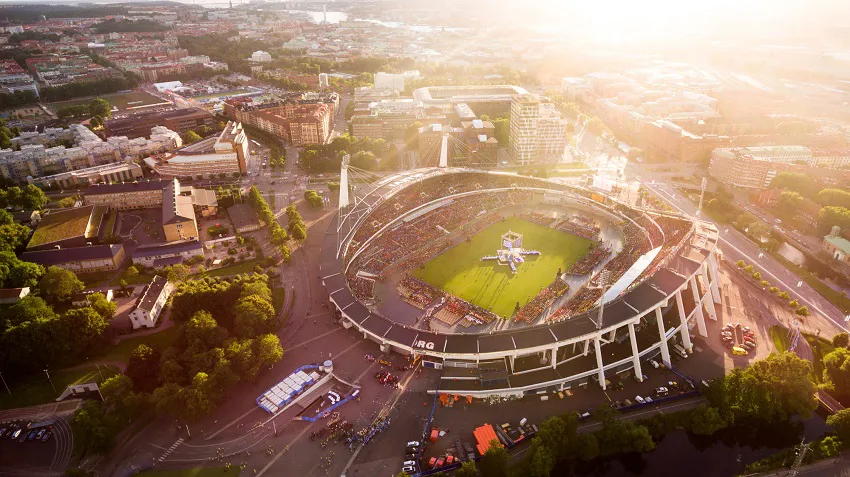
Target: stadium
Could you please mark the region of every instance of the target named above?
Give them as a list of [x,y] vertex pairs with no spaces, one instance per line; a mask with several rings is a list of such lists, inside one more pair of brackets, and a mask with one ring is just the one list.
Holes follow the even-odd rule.
[[442,369],[441,380],[431,392],[504,397],[585,386],[594,381],[604,389],[607,376],[629,372],[642,381],[642,367],[653,358],[670,365],[671,353],[692,353],[691,333],[707,336],[705,319],[716,319],[715,304],[720,302],[716,227],[692,217],[643,209],[592,190],[538,178],[460,168],[434,167],[406,171],[368,183],[343,163],[340,209],[333,217],[323,239],[319,272],[339,322],[380,345],[382,352],[394,351],[422,361],[422,366]]

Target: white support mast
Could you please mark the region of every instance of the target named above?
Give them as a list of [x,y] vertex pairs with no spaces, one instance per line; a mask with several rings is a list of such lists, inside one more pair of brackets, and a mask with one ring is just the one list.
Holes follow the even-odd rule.
[[342,210],[350,205],[348,175],[348,170],[350,159],[350,155],[346,154],[342,159],[340,177],[340,186],[339,209]]
[[442,137],[439,165],[440,168],[447,168],[448,164],[448,146],[449,134],[445,132]]

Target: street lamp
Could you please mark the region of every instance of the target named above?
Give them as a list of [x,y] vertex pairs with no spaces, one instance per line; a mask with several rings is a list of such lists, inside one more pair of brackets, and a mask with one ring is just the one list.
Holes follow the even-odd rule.
[[12,394],[5,380],[2,376],[2,373],[0,373],[0,381],[1,379],[3,383],[7,390],[10,396]]
[[47,368],[45,368],[44,371],[45,372],[50,383],[55,394],[56,390],[54,384],[53,384],[51,379]]

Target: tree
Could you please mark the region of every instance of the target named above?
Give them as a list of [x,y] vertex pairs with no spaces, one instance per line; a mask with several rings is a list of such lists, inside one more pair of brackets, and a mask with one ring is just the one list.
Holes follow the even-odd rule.
[[257,359],[263,364],[270,366],[274,365],[282,359],[284,352],[279,339],[276,335],[269,333],[269,334],[259,335],[254,341],[255,350],[254,352]]
[[117,310],[117,304],[113,301],[108,301],[103,293],[93,293],[87,297],[88,299],[88,305],[93,309],[105,320],[111,320]]
[[136,347],[131,353],[125,373],[132,381],[134,389],[147,393],[151,392],[157,387],[160,365],[160,353],[147,345],[142,344]]
[[483,477],[506,477],[509,457],[507,452],[498,440],[494,440],[479,462],[479,466],[482,473]]
[[128,280],[132,280],[138,277],[139,273],[140,273],[138,269],[135,265],[131,265],[124,270],[124,275]]
[[88,353],[97,346],[103,334],[109,326],[109,322],[91,307],[85,307],[69,310],[59,316],[53,331],[53,335],[55,339],[54,348],[69,356],[78,356],[84,353]]
[[57,202],[57,206],[60,208],[71,208],[76,204],[77,198],[73,196],[69,196],[61,199]]
[[289,263],[291,260],[291,253],[289,248],[286,244],[282,244],[279,249],[283,263]]
[[817,186],[814,182],[811,177],[804,173],[790,172],[780,172],[772,179],[770,186],[776,188],[785,189],[797,192],[806,197],[812,196],[817,190]]
[[110,117],[112,112],[112,108],[109,102],[101,98],[97,98],[90,101],[88,105],[89,113],[93,116],[98,116],[104,118]]
[[478,473],[475,463],[475,461],[469,461],[463,463],[460,469],[455,472],[455,477],[477,477]]
[[832,206],[850,208],[850,193],[841,189],[827,188],[818,192],[817,197],[817,202],[824,206]]
[[795,312],[796,314],[805,317],[811,316],[807,306],[800,306]]
[[[19,224],[15,222],[12,215],[6,210],[0,209],[0,251],[13,251],[22,245],[29,235],[30,231],[29,227]],[[4,192],[0,189],[0,196]]]
[[296,223],[291,226],[292,237],[297,240],[301,241],[305,240],[307,235],[303,224]]
[[784,421],[795,415],[807,418],[817,405],[813,396],[815,388],[810,378],[811,363],[798,357],[792,353],[787,352],[779,354],[771,354],[767,358],[757,361],[745,369],[735,369],[723,379],[709,388],[707,394],[713,406],[717,407],[724,420],[731,424],[739,419],[750,418],[769,422]]
[[187,341],[187,349],[194,350],[200,352],[220,346],[227,337],[227,331],[219,325],[209,312],[205,311],[197,311],[187,323],[184,331],[184,335]]
[[48,297],[49,301],[56,303],[67,301],[74,293],[78,293],[84,290],[85,286],[77,277],[73,272],[56,266],[50,266],[46,271],[44,275],[38,283],[40,295]]
[[824,385],[838,394],[844,396],[850,395],[850,351],[846,348],[837,348],[823,357],[823,377]]
[[270,302],[265,300],[258,296],[254,295],[249,295],[239,299],[234,309],[234,328],[236,335],[245,338],[250,338],[267,331],[271,331],[272,327],[272,323],[275,313],[274,309]]
[[72,421],[72,425],[75,431],[75,435],[81,436],[85,443],[84,450],[91,449],[99,452],[107,450],[111,446],[113,437],[108,428],[108,424],[101,405],[96,401],[85,401],[82,405],[75,413]]
[[176,264],[166,268],[166,277],[170,282],[177,283],[182,282],[186,280],[189,276],[192,270],[187,266],[183,264]]
[[837,226],[843,229],[850,227],[850,209],[844,207],[826,206],[820,210],[818,217],[818,233],[825,234],[830,232],[832,227]]
[[267,283],[260,281],[255,281],[257,282],[246,283],[242,285],[240,296],[242,298],[253,295],[270,303],[272,302],[272,294]]
[[49,201],[43,191],[39,188],[32,184],[29,184],[22,189],[21,190],[21,194],[17,205],[25,209],[29,210],[42,209]]
[[176,416],[180,415],[180,407],[183,389],[180,385],[172,382],[168,382],[155,389],[151,396],[151,400],[158,415],[163,416]]
[[827,425],[834,430],[839,439],[845,443],[850,443],[850,409],[843,409],[835,414],[828,416],[826,420]]
[[781,192],[777,202],[777,209],[783,212],[785,215],[792,214],[799,209],[804,200],[802,196],[798,192],[785,190]]
[[799,304],[797,300],[795,299],[788,301],[788,306],[793,309],[795,309],[799,307]]
[[13,252],[9,251],[0,251],[0,286],[6,288],[35,287],[39,279],[45,272],[44,268],[38,264],[23,261],[17,258]]
[[691,432],[697,435],[710,435],[726,427],[727,424],[716,407],[702,406],[696,407],[691,414]]
[[646,426],[636,424],[630,421],[625,421],[618,418],[620,413],[606,406],[597,409],[596,415],[601,419],[601,428],[596,434],[600,455],[610,455],[618,453],[645,452],[654,449],[655,445]]
[[557,462],[557,459],[553,451],[539,439],[533,439],[529,450],[528,471],[531,476],[540,477],[548,477]]
[[789,300],[790,298],[789,294],[787,292],[783,291],[782,291],[777,294],[777,297],[783,300]]
[[[850,343],[850,335],[846,332],[841,332],[837,334],[832,338],[832,343],[834,347],[839,348],[847,348]],[[850,440],[846,441],[850,443]]]
[[185,133],[185,138],[184,143],[188,144],[192,144],[201,140],[202,139],[195,131],[191,130],[190,130]]

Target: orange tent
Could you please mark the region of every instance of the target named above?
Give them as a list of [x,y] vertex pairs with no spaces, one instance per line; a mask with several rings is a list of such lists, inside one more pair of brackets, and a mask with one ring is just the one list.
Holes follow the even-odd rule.
[[480,454],[483,456],[490,447],[493,440],[494,440],[498,443],[499,447],[503,447],[498,438],[492,425],[486,424],[480,427],[479,427],[474,430],[474,435],[478,444],[477,443],[477,448]]

